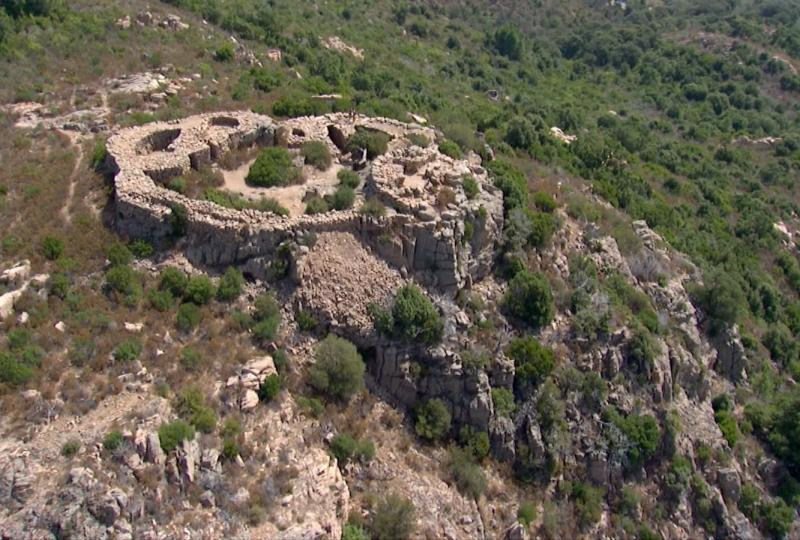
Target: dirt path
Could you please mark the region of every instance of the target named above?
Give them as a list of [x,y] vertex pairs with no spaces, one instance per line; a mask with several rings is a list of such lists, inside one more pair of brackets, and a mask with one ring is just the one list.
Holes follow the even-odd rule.
[[84,155],[82,140],[79,134],[72,132],[67,132],[60,130],[58,131],[70,139],[71,143],[76,149],[76,154],[74,166],[69,178],[68,193],[61,211],[62,216],[68,226],[72,220],[71,208],[73,201],[79,174],[81,165],[83,163]]

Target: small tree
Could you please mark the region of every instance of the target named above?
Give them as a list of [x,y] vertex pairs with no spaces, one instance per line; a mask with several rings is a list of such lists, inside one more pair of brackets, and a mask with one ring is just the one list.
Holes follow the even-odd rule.
[[119,242],[115,242],[111,244],[107,250],[107,258],[111,266],[128,265],[133,259],[133,255],[127,246]]
[[135,338],[122,341],[114,350],[113,357],[116,362],[131,362],[138,359],[143,349],[141,341]]
[[523,381],[536,384],[544,380],[552,371],[555,365],[555,357],[553,351],[549,348],[542,345],[533,337],[528,336],[513,339],[507,349],[506,354],[514,361],[516,369],[516,377]]
[[517,273],[509,284],[509,289],[504,299],[504,305],[512,315],[522,320],[535,329],[539,329],[549,323],[552,319],[555,312],[552,292],[549,283],[543,274],[524,270]]
[[302,181],[301,171],[294,166],[291,154],[285,148],[279,147],[270,147],[263,150],[251,167],[245,179],[247,184],[259,187],[266,187],[285,186],[295,184]]
[[202,317],[200,309],[198,306],[190,302],[181,304],[177,311],[176,320],[176,324],[179,329],[185,332],[189,332],[198,326]]
[[477,500],[482,495],[486,488],[486,478],[483,471],[468,451],[453,446],[450,450],[448,468],[455,481],[456,485],[461,492]]
[[419,340],[425,343],[435,343],[441,340],[444,327],[444,323],[437,309],[416,285],[410,284],[400,288],[396,295],[390,312],[376,307],[372,308],[376,326],[381,332],[407,340]]
[[184,296],[189,279],[185,273],[177,268],[173,267],[166,267],[161,272],[159,278],[159,288],[162,290],[167,290],[175,297],[180,298]]
[[505,388],[492,388],[491,392],[495,414],[500,417],[504,416],[511,417],[515,410],[516,406],[513,394],[511,391]]
[[361,357],[353,344],[346,340],[333,335],[329,335],[318,344],[315,353],[316,362],[311,368],[309,374],[309,382],[315,389],[335,399],[347,401],[364,388],[364,378],[365,366]]
[[451,427],[451,415],[445,403],[439,399],[431,399],[416,408],[416,417],[415,430],[418,435],[423,438],[431,441],[435,441],[443,439],[449,434]]
[[381,131],[365,129],[357,129],[355,133],[347,140],[345,149],[349,152],[356,152],[360,150],[367,150],[367,158],[371,160],[385,153],[388,149],[388,144],[391,139],[389,135]]

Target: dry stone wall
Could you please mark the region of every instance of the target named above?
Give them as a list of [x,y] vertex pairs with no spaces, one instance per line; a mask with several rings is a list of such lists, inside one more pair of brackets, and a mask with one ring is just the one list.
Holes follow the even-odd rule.
[[[184,235],[187,256],[193,263],[210,266],[242,265],[258,277],[266,274],[265,265],[280,244],[297,238],[300,233],[349,232],[362,240],[389,263],[422,282],[450,294],[488,274],[502,229],[502,194],[491,183],[478,158],[457,161],[441,154],[434,146],[422,148],[411,143],[409,136],[414,134],[433,142],[437,134],[430,128],[389,119],[342,113],[292,119],[279,123],[266,116],[242,111],[203,114],[176,121],[155,123],[119,131],[108,142],[109,164],[115,175],[116,227],[125,236],[161,241],[172,234],[174,215],[185,208]],[[228,152],[251,147],[278,144],[294,149],[311,140],[325,141],[335,159],[343,166],[352,166],[361,156],[348,156],[344,142],[359,129],[377,130],[389,135],[388,151],[368,164],[364,196],[377,198],[388,207],[385,217],[369,217],[354,209],[311,215],[286,217],[255,209],[232,210],[204,200],[191,199],[164,187],[165,181],[216,162]],[[480,188],[477,194],[468,197],[462,183],[470,175]]]

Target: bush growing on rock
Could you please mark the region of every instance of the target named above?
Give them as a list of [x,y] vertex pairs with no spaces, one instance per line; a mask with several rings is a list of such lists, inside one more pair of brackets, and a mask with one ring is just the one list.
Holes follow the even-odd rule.
[[106,274],[106,283],[110,290],[116,293],[127,296],[136,295],[141,287],[138,274],[128,265],[111,267]]
[[379,503],[373,512],[369,529],[374,540],[408,540],[416,529],[416,522],[414,506],[410,500],[394,494],[390,494]]
[[188,226],[188,211],[186,207],[178,203],[172,203],[170,206],[170,213],[169,218],[172,236],[176,238],[182,237],[186,234]]
[[112,267],[116,266],[127,265],[131,263],[133,259],[133,255],[127,246],[119,242],[114,242],[107,250],[106,256],[109,262]]
[[216,427],[217,421],[216,414],[212,408],[208,406],[201,390],[195,386],[190,386],[182,391],[177,398],[175,402],[175,409],[178,414],[189,422],[194,428],[203,433],[212,433]]
[[479,461],[487,457],[490,451],[490,443],[487,431],[478,431],[469,426],[464,426],[459,432],[458,437],[458,441],[467,452],[474,458]]
[[419,340],[425,343],[435,343],[441,340],[444,328],[444,323],[437,309],[433,304],[416,285],[409,284],[399,288],[390,311],[376,306],[371,306],[370,309],[377,329],[386,335],[410,341]]
[[359,210],[360,214],[367,215],[373,217],[379,218],[384,216],[386,212],[386,207],[376,198],[367,199]]
[[346,402],[363,389],[365,366],[361,356],[353,344],[346,340],[330,334],[318,344],[315,353],[316,362],[309,371],[309,383],[318,391],[334,399]]
[[188,276],[184,272],[177,268],[173,267],[166,267],[161,271],[159,279],[159,288],[170,292],[174,297],[181,298],[184,296],[189,280]]
[[516,376],[522,382],[537,384],[545,380],[550,374],[555,366],[555,357],[551,348],[542,345],[533,337],[528,336],[513,339],[506,350],[507,356],[515,362]]
[[538,512],[533,501],[528,500],[520,501],[517,513],[517,521],[526,527],[536,520]]
[[116,450],[121,447],[124,441],[123,436],[121,431],[117,430],[112,430],[106,434],[103,440],[103,448],[108,451],[112,451]]
[[21,386],[29,382],[34,377],[34,370],[32,366],[11,354],[10,353],[0,352],[0,382],[13,386]]
[[357,173],[351,170],[342,168],[337,173],[337,177],[339,181],[341,186],[348,187],[352,189],[356,189],[361,183],[361,179]]
[[315,196],[307,200],[306,206],[305,213],[309,215],[324,213],[329,211],[329,207],[327,201],[321,197]]
[[214,297],[215,293],[214,285],[208,277],[204,275],[198,275],[189,278],[186,288],[185,298],[190,301],[198,305],[205,305]]
[[312,166],[321,171],[325,171],[331,166],[332,158],[328,147],[323,141],[306,141],[301,148],[301,154],[304,158],[306,164]]
[[193,427],[183,420],[176,420],[172,422],[164,424],[159,428],[158,433],[160,444],[164,452],[168,453],[173,450],[185,440],[193,440],[195,436],[195,431]]
[[551,321],[554,315],[554,305],[552,292],[549,283],[544,275],[540,273],[523,270],[515,275],[511,281],[503,302],[509,313],[525,322],[535,329],[540,329]]
[[370,439],[357,440],[348,433],[339,433],[330,441],[330,449],[331,453],[339,462],[341,467],[349,460],[354,459],[363,462],[367,462],[374,458],[375,450],[373,441]]
[[466,197],[471,200],[475,198],[480,192],[480,188],[476,180],[473,176],[470,175],[463,177],[462,184],[464,191]]
[[286,186],[298,183],[302,181],[301,171],[294,166],[292,156],[284,147],[268,147],[261,152],[249,170],[245,180],[248,185],[260,187],[267,187]]
[[347,152],[356,152],[363,150],[367,150],[367,158],[371,160],[386,153],[391,136],[381,131],[364,129],[357,129],[355,133],[348,138],[345,148]]
[[258,392],[259,399],[263,402],[270,402],[279,394],[282,386],[280,376],[276,374],[270,374],[259,387]]
[[272,294],[268,293],[264,293],[257,298],[254,305],[254,313],[253,317],[256,321],[252,328],[253,337],[261,341],[271,341],[275,339],[281,322],[281,316],[280,307]]
[[513,394],[511,391],[505,388],[492,388],[491,394],[495,413],[498,416],[502,416],[511,417],[516,409],[516,406]]
[[455,141],[445,140],[438,145],[439,152],[445,155],[454,159],[459,159],[462,157],[462,153],[461,149]]
[[335,210],[344,210],[352,207],[355,199],[355,193],[352,188],[345,186],[339,186],[330,198],[330,205]]
[[341,540],[370,540],[370,538],[366,531],[360,526],[356,524],[350,523],[344,524]]
[[180,363],[187,371],[196,371],[203,367],[205,360],[202,354],[195,349],[190,347],[185,347],[181,350],[180,357]]
[[443,439],[449,434],[451,427],[451,415],[445,403],[439,399],[430,399],[417,407],[415,413],[415,431],[421,437],[430,441],[435,441]]
[[477,500],[483,494],[486,489],[486,478],[483,471],[468,451],[453,446],[450,450],[448,468],[452,476],[459,491]]
[[625,435],[630,443],[627,449],[627,455],[632,467],[637,468],[644,464],[644,462],[654,455],[661,439],[661,432],[657,421],[652,415],[641,415],[633,413],[623,416],[613,408],[608,408],[603,413],[604,420],[613,424]]
[[229,267],[223,275],[220,281],[217,291],[217,297],[220,301],[229,302],[234,300],[240,296],[244,285],[244,278],[241,271],[233,267]]
[[68,458],[72,457],[77,454],[81,447],[80,441],[72,439],[66,442],[62,446],[61,451],[61,455]]

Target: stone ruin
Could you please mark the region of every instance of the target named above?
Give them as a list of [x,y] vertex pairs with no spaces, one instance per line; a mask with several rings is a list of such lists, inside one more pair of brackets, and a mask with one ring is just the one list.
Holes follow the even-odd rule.
[[[435,147],[436,132],[431,128],[388,119],[341,113],[276,122],[270,117],[249,112],[205,113],[180,120],[123,129],[110,138],[107,145],[109,164],[115,175],[116,226],[121,235],[161,242],[172,234],[172,215],[185,209],[185,252],[192,263],[207,267],[241,266],[248,275],[262,279],[279,248],[309,233],[344,232],[354,235],[402,274],[450,296],[489,273],[501,233],[503,216],[502,194],[490,181],[477,156],[461,161],[441,154]],[[365,164],[365,180],[360,196],[379,199],[387,208],[383,217],[365,215],[356,208],[313,215],[282,216],[254,209],[233,210],[205,200],[192,199],[164,187],[170,179],[215,163],[230,151],[281,144],[296,153],[302,144],[315,139],[328,145],[336,167],[357,168]],[[362,155],[351,156],[345,149],[345,142],[357,129],[378,130],[391,137],[386,154],[364,164]],[[464,192],[463,179],[471,175],[481,189],[471,200]],[[414,145],[408,138],[413,135],[424,137],[432,143],[426,148]],[[276,188],[262,188],[265,197]]]
[[[429,127],[386,119],[341,113],[276,122],[269,117],[249,112],[208,113],[168,123],[156,123],[120,131],[108,141],[109,162],[115,173],[116,225],[121,235],[160,241],[172,235],[171,215],[181,206],[185,211],[185,238],[181,245],[192,264],[219,269],[235,264],[252,277],[267,278],[271,263],[289,254],[290,274],[297,284],[296,307],[313,309],[324,326],[356,343],[366,354],[377,392],[410,410],[422,400],[437,397],[448,403],[456,427],[467,424],[485,432],[493,415],[489,380],[485,372],[463,369],[459,353],[470,346],[464,332],[470,321],[452,300],[458,291],[489,275],[503,230],[503,193],[492,184],[477,155],[461,160],[442,155],[436,148],[437,133]],[[357,208],[320,214],[282,216],[254,209],[234,210],[203,200],[192,199],[163,187],[172,178],[217,162],[228,152],[273,145],[285,146],[294,154],[306,141],[323,141],[332,153],[333,167],[359,169],[365,180],[358,194],[359,200],[378,199],[387,209],[382,217],[363,213]],[[402,283],[412,279],[427,287],[446,317],[444,343],[432,348],[420,343],[398,343],[375,332],[367,312],[369,302],[387,301]],[[346,152],[346,140],[359,129],[377,130],[390,136],[387,153],[365,162],[364,151]],[[464,178],[473,176],[480,190],[470,198],[465,192]],[[409,368],[413,362],[423,362],[427,368],[424,376],[414,376]],[[318,239],[312,246],[303,243],[312,232]],[[280,188],[263,188],[265,197]],[[422,137],[431,142],[425,147],[417,146]],[[310,179],[304,189],[317,190]]]

